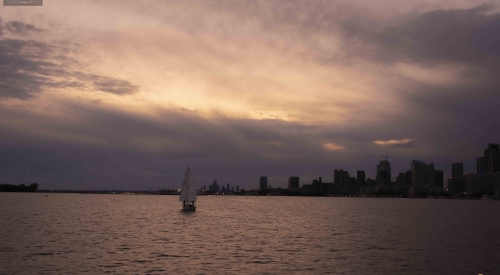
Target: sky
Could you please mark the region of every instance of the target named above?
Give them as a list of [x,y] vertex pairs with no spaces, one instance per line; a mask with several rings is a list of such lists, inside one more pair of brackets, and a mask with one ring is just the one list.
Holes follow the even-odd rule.
[[43,6],[31,7],[0,6],[0,183],[19,184],[39,183],[41,189],[113,189],[136,190],[180,187],[188,165],[198,186],[211,184],[214,180],[247,189],[258,189],[259,176],[267,176],[272,187],[287,187],[287,177],[299,175],[301,186],[321,176],[324,182],[332,182],[334,168],[345,169],[354,177],[357,170],[364,170],[367,178],[375,178],[376,166],[387,155],[392,165],[392,176],[409,169],[412,159],[435,164],[435,169],[443,170],[445,178],[451,177],[451,163],[463,161],[465,173],[475,172],[475,160],[490,143],[500,143],[500,3],[495,1],[424,0],[420,1],[309,1],[305,0],[247,1],[65,1],[45,0]]

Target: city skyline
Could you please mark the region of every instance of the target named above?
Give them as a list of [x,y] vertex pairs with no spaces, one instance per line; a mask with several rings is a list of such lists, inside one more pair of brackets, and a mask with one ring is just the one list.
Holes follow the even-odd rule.
[[366,178],[376,179],[376,165],[388,155],[393,178],[411,168],[411,161],[416,160],[435,165],[433,169],[443,171],[445,182],[452,174],[452,163],[463,163],[463,174],[475,172],[487,144],[500,142],[499,92],[500,58],[500,6],[487,1],[427,0],[402,4],[394,0],[371,3],[357,1],[238,1],[152,2],[122,1],[118,4],[100,1],[69,2],[65,1],[44,1],[43,6],[31,7],[0,6],[0,183],[21,184],[39,183],[41,189],[136,189],[179,188],[185,168],[191,166],[195,182],[208,186],[215,178],[222,184],[236,184],[245,189],[258,187],[260,176],[266,175],[270,186],[287,188],[289,176],[299,176],[301,186],[321,176],[326,183],[333,178],[333,169],[342,169],[354,177],[363,169]]

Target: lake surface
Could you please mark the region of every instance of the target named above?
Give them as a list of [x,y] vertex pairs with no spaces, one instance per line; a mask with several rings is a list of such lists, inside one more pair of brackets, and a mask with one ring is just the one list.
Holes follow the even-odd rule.
[[177,196],[141,195],[51,194],[46,197],[44,193],[0,193],[0,274],[261,274],[500,274],[500,201],[376,198],[219,196],[198,196],[198,211],[191,213],[181,212]]

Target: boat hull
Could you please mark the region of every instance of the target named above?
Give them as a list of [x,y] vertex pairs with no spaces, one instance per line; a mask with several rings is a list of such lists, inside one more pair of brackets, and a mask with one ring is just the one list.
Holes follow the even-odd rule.
[[194,211],[196,210],[196,206],[194,205],[183,205],[183,210],[186,211]]

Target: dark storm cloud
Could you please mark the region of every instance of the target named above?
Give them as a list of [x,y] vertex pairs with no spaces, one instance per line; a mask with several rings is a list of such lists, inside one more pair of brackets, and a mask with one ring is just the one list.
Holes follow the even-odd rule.
[[62,63],[57,61],[62,59],[60,55],[52,58],[54,54],[63,50],[57,46],[33,40],[5,39],[0,39],[0,99],[14,98],[21,99],[28,99],[41,92],[46,89],[55,88],[59,89],[64,88],[76,88],[84,90],[95,90],[118,95],[123,95],[132,94],[138,91],[139,87],[127,81],[110,77],[76,72],[69,66],[71,62],[64,59]]
[[[0,99],[7,98],[28,99],[41,92],[46,89],[55,88],[76,88],[84,90],[90,90],[93,88],[99,91],[120,95],[125,95],[134,93],[138,91],[139,87],[127,81],[110,77],[76,72],[69,65],[77,62],[63,54],[72,50],[65,47],[54,44],[50,44],[33,40],[25,40],[4,38],[0,40]],[[42,31],[33,25],[17,21],[4,22],[0,17],[0,35],[4,29],[13,34],[28,34]],[[72,45],[76,47],[79,45]]]
[[78,77],[78,79],[87,83],[91,83],[95,90],[118,95],[125,95],[137,93],[139,90],[139,86],[133,84],[127,81],[109,77],[96,75],[88,74],[75,73],[74,75]]
[[15,34],[20,34],[20,35],[32,32],[39,32],[43,30],[37,28],[33,25],[30,24],[26,24],[20,21],[11,21],[5,23],[5,27],[10,33]]
[[27,158],[15,152],[11,151],[0,151],[0,174],[4,175],[8,175],[15,178],[34,177],[39,177],[49,173],[53,172],[53,170],[45,165],[36,161]]
[[48,72],[57,67],[54,63],[43,61],[51,50],[50,46],[44,43],[29,40],[3,39],[0,42],[0,98],[11,98],[26,99],[32,97],[33,95],[42,91],[43,87],[53,82],[47,76]]
[[487,68],[492,66],[497,70],[500,56],[500,39],[498,35],[500,31],[500,13],[492,13],[494,6],[483,5],[470,9],[440,9],[416,15],[410,14],[406,17],[394,19],[390,23],[373,21],[358,17],[354,17],[338,20],[346,48],[346,54],[358,58],[362,57],[384,63],[391,62],[404,62],[436,64],[440,62],[463,63]]
[[[308,159],[313,163],[318,162],[310,155],[322,155],[321,144],[316,144],[316,149],[310,149],[314,144],[314,127],[273,120],[263,121],[232,119],[221,116],[213,120],[203,119],[190,112],[178,110],[163,111],[157,118],[146,118],[124,112],[110,110],[100,106],[67,104],[66,108],[78,115],[78,122],[66,123],[38,118],[25,109],[0,111],[1,116],[23,117],[22,129],[30,129],[29,133],[21,134],[11,129],[0,128],[0,133],[4,142],[0,149],[10,148],[25,158],[42,163],[54,172],[44,174],[43,181],[58,184],[69,182],[73,185],[88,186],[85,188],[97,188],[94,183],[103,188],[139,188],[146,182],[155,186],[177,188],[178,180],[186,166],[191,164],[200,167],[211,167],[216,163],[216,169],[223,169],[224,165],[264,165],[279,161],[283,165],[291,164]],[[243,175],[250,175],[258,171],[236,169],[223,174],[235,181]],[[72,140],[54,140],[45,136],[46,132],[58,136],[76,136],[80,142]],[[16,170],[4,169],[4,176],[19,176]],[[310,138],[294,137],[296,132],[311,132]],[[36,140],[36,148],[29,149],[31,143]],[[83,142],[97,139],[99,143]]]

